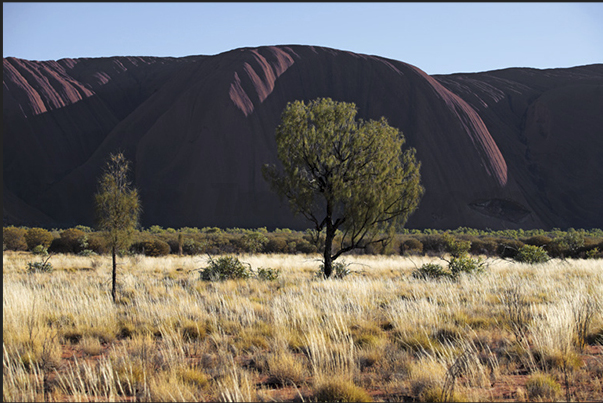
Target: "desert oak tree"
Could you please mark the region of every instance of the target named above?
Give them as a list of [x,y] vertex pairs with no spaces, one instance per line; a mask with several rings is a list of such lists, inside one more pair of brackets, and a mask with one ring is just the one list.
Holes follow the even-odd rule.
[[[281,122],[276,131],[277,154],[282,166],[282,171],[274,165],[263,165],[263,175],[275,192],[288,199],[294,214],[301,214],[314,224],[317,235],[325,230],[323,275],[327,278],[331,276],[333,263],[341,254],[356,248],[363,248],[372,243],[388,241],[397,229],[401,227],[416,208],[424,190],[420,183],[420,163],[416,161],[414,148],[402,149],[405,139],[399,130],[388,125],[386,119],[363,121],[356,121],[357,108],[354,104],[319,98],[306,104],[302,101],[296,101],[287,105],[281,116]],[[334,240],[338,229],[343,234],[336,248]]]
[[95,195],[96,216],[98,229],[103,232],[110,246],[112,255],[112,296],[115,303],[116,300],[116,262],[117,252],[128,247],[133,233],[137,225],[141,209],[137,190],[133,188],[128,180],[129,163],[121,152],[110,155],[103,173],[99,181],[98,191]]

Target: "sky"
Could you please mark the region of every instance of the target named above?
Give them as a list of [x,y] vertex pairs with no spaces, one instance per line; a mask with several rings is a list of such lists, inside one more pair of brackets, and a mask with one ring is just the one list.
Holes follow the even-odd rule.
[[15,57],[38,61],[68,58],[124,56],[168,56],[213,55],[244,47],[295,44],[321,46],[398,60],[414,65],[429,74],[444,74],[485,71],[513,67],[552,68],[569,67],[603,62],[603,3],[291,3],[100,3],[5,3],[3,7],[3,57]]

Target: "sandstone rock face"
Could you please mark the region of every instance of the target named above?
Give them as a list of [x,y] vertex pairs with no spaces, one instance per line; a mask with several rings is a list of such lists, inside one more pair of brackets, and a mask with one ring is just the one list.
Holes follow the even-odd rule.
[[603,148],[603,64],[553,70],[511,69],[480,73],[430,76],[414,66],[395,60],[311,46],[279,46],[238,49],[217,55],[176,58],[123,57],[36,62],[12,58],[4,59],[3,121],[4,223],[66,227],[79,224],[93,225],[93,195],[103,166],[110,152],[121,151],[133,162],[133,181],[140,193],[143,209],[142,224],[166,226],[275,227],[306,228],[306,221],[289,213],[286,201],[279,200],[261,177],[262,164],[277,163],[274,133],[287,102],[325,97],[357,104],[359,118],[377,119],[384,115],[390,124],[402,130],[408,146],[416,147],[426,193],[406,226],[417,228],[503,228],[602,227],[603,160],[598,154]]

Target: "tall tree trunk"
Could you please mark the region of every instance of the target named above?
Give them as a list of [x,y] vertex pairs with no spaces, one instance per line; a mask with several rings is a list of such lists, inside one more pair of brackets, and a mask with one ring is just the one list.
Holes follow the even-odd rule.
[[112,248],[112,295],[114,303],[116,302],[116,248],[114,245]]
[[329,216],[326,227],[326,233],[324,255],[324,274],[325,278],[329,278],[332,274],[332,265],[333,261],[331,253],[332,253],[332,246],[335,235],[335,228],[332,224]]

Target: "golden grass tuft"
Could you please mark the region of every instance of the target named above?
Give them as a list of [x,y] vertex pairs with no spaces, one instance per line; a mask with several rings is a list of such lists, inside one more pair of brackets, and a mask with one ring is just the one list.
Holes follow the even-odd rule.
[[313,399],[318,402],[373,402],[372,398],[365,390],[348,380],[335,377],[335,378],[320,381],[314,388],[313,395]]

